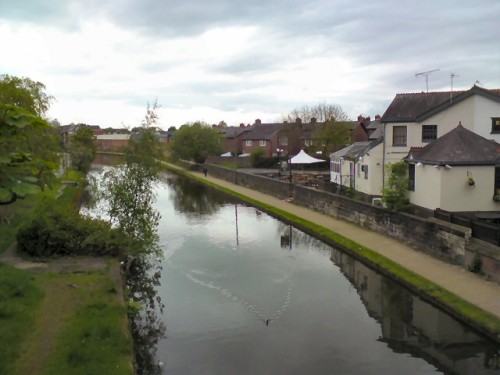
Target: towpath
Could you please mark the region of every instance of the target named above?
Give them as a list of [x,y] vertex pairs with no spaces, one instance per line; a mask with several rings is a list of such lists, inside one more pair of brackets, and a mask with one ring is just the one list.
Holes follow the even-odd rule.
[[354,224],[328,216],[302,206],[299,206],[285,200],[234,184],[230,182],[210,176],[205,176],[201,173],[184,171],[202,179],[206,179],[212,183],[290,213],[326,228],[373,250],[413,272],[427,279],[476,306],[494,315],[500,319],[500,285],[486,280],[477,275],[467,271],[462,267],[446,263],[424,253],[417,251],[406,245],[394,239],[363,228]]

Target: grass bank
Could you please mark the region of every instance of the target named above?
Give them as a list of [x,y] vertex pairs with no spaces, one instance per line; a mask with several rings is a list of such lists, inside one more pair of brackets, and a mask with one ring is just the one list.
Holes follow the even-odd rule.
[[468,302],[438,285],[419,275],[414,273],[371,249],[324,227],[282,210],[221,186],[209,180],[200,178],[184,169],[173,166],[165,165],[165,168],[203,183],[249,203],[281,219],[293,224],[304,231],[321,239],[327,243],[344,251],[354,256],[384,274],[399,282],[432,303],[460,320],[469,324],[496,341],[500,343],[500,319]]
[[[22,270],[0,263],[0,374],[18,375],[31,374],[54,375],[61,374],[90,374],[133,375],[133,345],[128,326],[127,309],[122,298],[118,259],[102,259],[102,268],[82,267],[82,260],[78,260],[79,270],[73,270],[64,263],[58,268],[45,264],[37,270]],[[58,196],[57,202],[72,211],[82,190],[81,185],[74,186],[72,182],[81,182],[82,175],[72,172],[61,179],[70,183],[62,190],[59,185],[40,194],[16,201],[11,209],[16,213],[12,221],[0,223],[0,255],[14,242],[17,228],[28,220],[39,202],[47,198],[53,199]],[[24,262],[19,260],[19,266]]]

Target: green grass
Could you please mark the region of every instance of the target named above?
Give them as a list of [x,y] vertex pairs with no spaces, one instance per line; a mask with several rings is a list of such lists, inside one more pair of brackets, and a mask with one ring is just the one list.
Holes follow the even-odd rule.
[[30,334],[35,325],[36,313],[41,301],[43,297],[43,293],[36,283],[30,272],[19,270],[9,266],[4,265],[0,263],[0,370],[0,374],[5,375],[10,374],[13,365],[17,359],[23,343]]
[[133,369],[131,364],[132,352],[132,341],[128,332],[126,307],[118,301],[115,287],[109,277],[97,272],[93,272],[85,275],[72,275],[70,280],[64,281],[77,285],[78,303],[66,319],[64,326],[58,336],[54,349],[41,373],[46,375],[69,374],[75,375],[84,374],[105,374],[114,375],[133,374]]
[[189,177],[247,202],[269,213],[293,224],[301,229],[346,252],[358,258],[409,288],[415,292],[423,296],[454,316],[470,324],[497,341],[500,339],[500,319],[468,302],[456,295],[423,277],[412,272],[373,250],[328,229],[282,210],[216,184],[208,180],[200,178],[184,170],[180,170],[167,166],[166,168],[175,172]]

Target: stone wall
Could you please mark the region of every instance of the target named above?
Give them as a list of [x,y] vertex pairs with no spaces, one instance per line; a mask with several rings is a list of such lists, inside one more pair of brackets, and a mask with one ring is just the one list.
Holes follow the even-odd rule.
[[291,184],[267,177],[224,168],[214,165],[205,165],[210,175],[283,199],[291,197],[296,204],[308,207],[332,217],[348,221],[377,232],[400,240],[405,243],[449,262],[463,265],[465,261],[465,248],[470,240],[471,230],[454,224],[445,222],[435,218],[423,218],[403,213],[396,213],[382,207],[375,206],[369,203],[351,199],[341,195],[299,185]]

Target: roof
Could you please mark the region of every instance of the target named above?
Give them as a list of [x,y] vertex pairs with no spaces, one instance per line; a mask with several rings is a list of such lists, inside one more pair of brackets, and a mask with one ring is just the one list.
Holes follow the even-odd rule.
[[130,138],[130,134],[100,134],[102,135],[97,135],[96,138],[98,140],[127,140]]
[[296,155],[292,157],[291,156],[290,163],[293,164],[309,164],[321,162],[326,162],[326,160],[315,158],[307,154],[304,150],[300,150],[300,152]]
[[359,142],[354,143],[330,155],[330,159],[338,159],[342,158],[345,159],[354,160],[358,159],[366,154],[373,148],[383,142],[383,138],[377,138],[379,139],[369,141]]
[[251,128],[235,126],[229,126],[231,127],[227,127],[219,128],[219,129],[222,134],[224,134],[225,138],[236,138],[245,132],[249,132]]
[[445,165],[493,165],[500,162],[500,145],[494,141],[487,139],[465,128],[460,123],[456,128],[445,134],[422,148],[412,148],[406,160],[413,162],[420,162],[424,164]]
[[493,89],[489,90],[475,85],[470,89],[466,91],[415,93],[409,93],[397,94],[381,118],[381,122],[412,122],[421,121],[454,105],[474,95],[479,95],[490,99],[500,103],[500,89]]
[[242,137],[242,139],[247,140],[254,140],[271,139],[272,135],[279,130],[282,124],[278,123],[271,123],[269,124],[258,124],[252,126],[247,134]]

